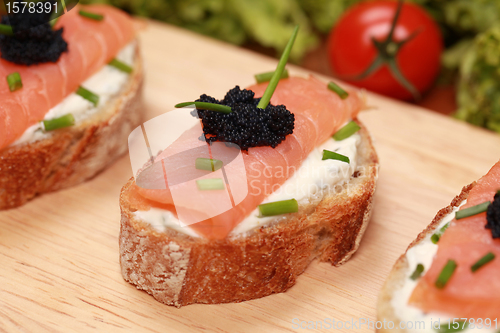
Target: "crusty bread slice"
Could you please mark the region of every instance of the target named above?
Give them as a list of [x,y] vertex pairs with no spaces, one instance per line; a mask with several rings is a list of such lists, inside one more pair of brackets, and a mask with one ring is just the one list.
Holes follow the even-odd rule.
[[147,223],[135,217],[133,213],[140,206],[130,190],[134,183],[133,177],[122,189],[120,199],[121,214],[120,255],[122,274],[125,280],[146,291],[163,303],[179,307],[194,303],[220,303],[245,301],[285,291],[290,288],[312,260],[329,261],[336,267],[346,262],[357,249],[370,217],[378,172],[378,159],[367,130],[363,126],[360,131],[361,141],[358,151],[358,167],[346,185],[336,193],[326,195],[320,202],[308,207],[301,207],[299,213],[291,214],[290,219],[258,228],[244,235],[215,241],[191,237],[173,230],[162,233],[156,231]]
[[470,191],[474,186],[476,182],[464,187],[459,195],[454,198],[449,206],[440,210],[432,221],[425,230],[424,229],[409,246],[405,252],[396,262],[384,284],[379,295],[377,306],[377,316],[378,320],[384,322],[384,320],[394,323],[394,329],[384,328],[377,330],[381,332],[406,332],[406,329],[400,329],[400,325],[401,319],[396,316],[395,311],[391,303],[392,300],[396,291],[402,288],[408,275],[409,266],[406,256],[406,252],[411,248],[422,242],[426,237],[435,233],[443,219],[445,217],[452,212],[454,208],[459,207],[462,202],[467,199]]
[[128,143],[127,138],[131,131],[143,121],[143,113],[141,107],[143,75],[143,65],[137,42],[134,69],[121,93],[113,98],[100,110],[84,121],[74,126],[54,131],[49,137],[38,141],[12,145],[0,151],[0,209],[12,208],[22,205],[39,194],[54,191],[81,183],[97,174],[127,151]]

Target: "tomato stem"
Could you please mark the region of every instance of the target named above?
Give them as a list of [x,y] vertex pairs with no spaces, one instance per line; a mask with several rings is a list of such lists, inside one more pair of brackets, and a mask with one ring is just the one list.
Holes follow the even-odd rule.
[[361,74],[355,76],[351,79],[356,80],[360,80],[369,76],[384,65],[387,65],[392,75],[404,88],[410,92],[415,100],[420,100],[421,96],[419,92],[408,79],[404,76],[399,67],[397,61],[397,56],[402,47],[417,36],[422,31],[419,29],[414,32],[406,39],[399,41],[394,41],[394,33],[402,8],[404,0],[399,0],[395,15],[391,24],[390,30],[385,40],[381,41],[371,38],[372,42],[378,53],[377,57],[374,60]]

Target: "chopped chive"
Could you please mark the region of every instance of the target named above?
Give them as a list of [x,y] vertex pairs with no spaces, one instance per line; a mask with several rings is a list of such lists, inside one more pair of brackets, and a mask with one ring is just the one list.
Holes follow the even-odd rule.
[[193,105],[198,109],[202,109],[219,112],[225,113],[227,114],[232,112],[231,108],[229,106],[212,103],[204,102],[182,102],[184,103],[179,103],[175,105],[175,108],[181,108]]
[[435,233],[431,236],[431,239],[432,243],[436,244],[439,242],[440,238],[444,232],[450,225],[450,223],[447,223],[442,227]]
[[[268,72],[257,74],[255,76],[256,82],[260,84],[261,83],[270,81],[274,73],[274,71],[270,72]],[[286,70],[285,68],[280,77],[280,79],[284,79],[289,77],[289,74],[287,68]]]
[[220,178],[215,178],[211,179],[204,179],[196,180],[197,185],[199,190],[221,190],[225,189],[224,183],[222,179]]
[[455,215],[455,219],[461,219],[476,215],[487,211],[489,204],[490,206],[490,201],[486,201],[486,202],[476,205],[462,210],[457,211]]
[[81,86],[80,86],[76,92],[76,94],[91,102],[94,106],[97,106],[99,102],[99,96],[90,91],[85,88]]
[[75,122],[74,116],[71,114],[67,114],[60,117],[48,120],[44,120],[42,121],[44,129],[44,131],[50,131],[66,127],[73,126]]
[[56,25],[58,21],[60,16],[58,16],[56,17],[51,20],[50,21],[50,25],[52,28]]
[[345,99],[350,95],[338,85],[334,82],[332,81],[330,82],[329,82],[327,87],[334,92],[342,99]]
[[456,262],[455,261],[450,259],[443,268],[435,283],[435,286],[440,289],[443,289],[446,285],[449,280],[452,276],[457,266]]
[[489,252],[480,259],[473,265],[471,267],[471,271],[474,272],[475,272],[483,266],[488,263],[495,259],[495,255],[491,252]]
[[197,158],[195,161],[195,165],[196,169],[200,170],[215,171],[221,169],[224,163],[220,160],[207,158]]
[[[459,321],[455,321],[452,323],[448,322],[448,324],[442,325],[437,330],[438,333],[451,333],[463,331],[469,327],[469,323],[468,320],[461,320]],[[456,324],[460,325],[456,328],[455,326]]]
[[9,25],[4,24],[0,24],[0,34],[4,35],[8,35],[9,36],[13,35],[13,30],[11,26]]
[[419,263],[416,267],[414,271],[410,277],[410,279],[415,280],[417,280],[422,274],[424,270],[424,266],[423,265]]
[[13,92],[22,88],[23,86],[20,74],[17,72],[15,72],[10,74],[6,77],[9,88],[10,91]]
[[257,106],[257,108],[264,109],[267,107],[274,92],[279,82],[281,75],[284,70],[294,42],[298,33],[299,26],[297,25],[294,30],[285,48],[271,79],[264,93]]
[[55,11],[51,14],[50,19],[50,24],[52,28],[56,25],[59,19],[64,13],[65,9],[66,11],[65,1],[58,1],[57,4],[57,8],[56,6],[57,11]]
[[351,136],[355,133],[360,129],[360,127],[355,121],[351,121],[343,127],[334,134],[333,137],[336,141],[340,141],[345,139]]
[[338,153],[327,150],[323,150],[323,155],[322,160],[326,160],[329,159],[343,161],[343,162],[350,163],[350,161],[349,157],[346,156]]
[[112,59],[109,63],[109,65],[114,67],[124,72],[129,74],[132,73],[133,69],[133,68],[126,64],[116,59]]
[[295,198],[289,200],[285,200],[273,202],[268,203],[259,205],[259,210],[261,218],[262,217],[280,215],[290,213],[298,212],[298,204]]
[[90,19],[98,21],[102,21],[104,18],[104,16],[100,14],[93,13],[81,10],[79,11],[79,15]]

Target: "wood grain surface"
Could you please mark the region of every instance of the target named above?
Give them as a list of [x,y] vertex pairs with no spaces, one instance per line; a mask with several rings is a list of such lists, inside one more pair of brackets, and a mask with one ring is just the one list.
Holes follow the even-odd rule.
[[[192,305],[178,309],[160,304],[147,294],[124,282],[120,274],[118,251],[119,219],[118,195],[121,187],[132,174],[128,156],[123,157],[107,170],[83,185],[38,198],[18,209],[0,212],[0,332],[283,332],[312,330],[296,329],[300,321],[322,321],[327,318],[343,321],[376,320],[376,299],[380,288],[395,260],[422,229],[430,222],[437,211],[448,204],[461,188],[487,172],[500,156],[500,136],[422,109],[367,93],[369,104],[375,108],[365,112],[360,117],[372,133],[381,162],[380,176],[373,217],[358,251],[348,263],[339,268],[323,263],[313,263],[288,292],[238,304],[210,305]],[[274,69],[276,61],[248,51],[169,26],[152,23],[141,36],[147,71],[145,98],[145,107],[149,118],[172,109],[175,103],[193,99],[204,92],[220,98],[233,85],[247,86],[253,82],[253,74]],[[305,75],[305,71],[289,65],[292,75]],[[372,331],[365,326],[350,331]]]

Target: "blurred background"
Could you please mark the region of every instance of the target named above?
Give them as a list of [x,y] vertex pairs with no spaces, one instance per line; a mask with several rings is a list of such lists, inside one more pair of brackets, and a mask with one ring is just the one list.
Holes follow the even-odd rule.
[[[359,52],[372,59],[356,59],[346,49],[362,50],[360,43],[373,43],[365,34],[376,28],[367,26],[385,21],[379,40],[388,35],[395,15],[397,2],[393,2],[390,18],[386,12],[376,9],[378,5],[387,7],[386,1],[372,0],[370,18],[367,17],[370,8],[359,8],[357,15],[348,13],[366,2],[361,0],[82,0],[81,3],[107,3],[123,9],[131,14],[155,19],[272,56],[279,56],[287,41],[294,26],[300,23],[300,32],[293,49],[292,62],[314,71],[347,79],[335,70],[336,63],[342,63],[342,52],[367,67],[380,52],[385,56],[393,54],[394,49],[402,51],[393,56],[404,77],[419,90],[421,98],[395,96],[489,129],[500,132],[500,0],[406,0],[401,10],[401,15],[396,23],[395,44],[385,44],[382,51],[373,46],[371,52]],[[443,47],[439,48],[424,44],[427,37],[418,24],[426,25],[421,16],[404,6],[417,7],[425,12],[440,33]],[[436,73],[431,73],[429,62],[420,64],[418,58],[435,57],[439,63]],[[331,44],[340,43],[339,36],[334,37],[336,29],[348,31],[340,36],[346,40],[341,48]],[[426,75],[431,78],[428,84],[420,87],[416,75]],[[403,52],[420,38],[424,40],[414,46],[413,57]],[[378,82],[382,82],[382,73],[378,73]],[[386,69],[387,75],[395,76],[393,72]],[[400,80],[396,80],[399,88],[403,85]]]

